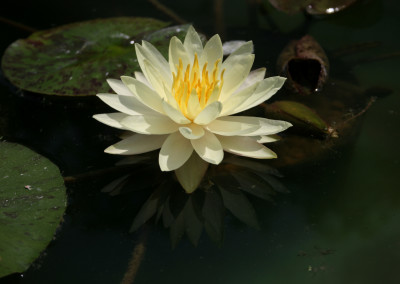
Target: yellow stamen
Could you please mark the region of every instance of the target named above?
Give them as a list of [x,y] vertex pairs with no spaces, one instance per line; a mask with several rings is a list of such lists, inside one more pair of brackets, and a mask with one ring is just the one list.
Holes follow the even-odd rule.
[[200,72],[200,68],[197,54],[195,54],[192,66],[189,63],[184,70],[183,64],[181,59],[179,59],[179,65],[176,65],[177,73],[173,73],[172,93],[182,112],[187,118],[191,118],[195,115],[188,113],[188,104],[190,95],[194,89],[197,95],[201,109],[202,109],[206,106],[209,99],[215,88],[219,95],[223,85],[223,76],[225,69],[221,73],[218,79],[219,70],[219,66],[221,59],[215,61],[210,77],[207,69],[208,63],[204,63],[202,70]]

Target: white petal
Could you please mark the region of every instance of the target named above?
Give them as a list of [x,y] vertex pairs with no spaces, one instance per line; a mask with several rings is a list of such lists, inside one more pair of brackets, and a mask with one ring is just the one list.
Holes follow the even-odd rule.
[[231,41],[225,41],[223,44],[223,52],[224,56],[232,53],[247,42],[240,40],[233,40]]
[[220,114],[220,116],[226,116],[230,115],[235,112],[235,110],[243,104],[243,102],[247,100],[254,92],[257,89],[259,82],[257,82],[245,88],[238,92],[236,92],[223,102],[223,108]]
[[193,89],[189,97],[188,103],[187,106],[187,114],[188,118],[192,120],[197,117],[200,112],[202,111],[199,101],[198,96],[195,89]]
[[221,102],[217,101],[214,102],[206,106],[197,116],[194,120],[195,123],[201,125],[206,125],[208,124],[217,118],[221,112],[222,108],[222,106]]
[[270,135],[272,136],[264,135],[260,135],[262,136],[257,136],[256,141],[261,144],[275,142],[280,140],[278,136],[279,135]]
[[132,131],[143,134],[154,134],[158,135],[165,134],[169,134],[177,131],[180,125],[176,123],[166,116],[155,116],[145,115],[141,116],[129,116],[122,120],[121,123],[123,126]]
[[162,171],[171,171],[177,169],[183,165],[189,158],[193,152],[193,148],[188,140],[182,136],[178,131],[168,136],[161,148],[159,156],[159,161],[160,167]]
[[202,42],[198,34],[193,27],[194,26],[190,26],[188,30],[183,44],[187,51],[190,56],[191,56],[190,61],[194,61],[194,54],[196,54],[199,56],[201,55],[203,51],[203,47]]
[[204,128],[201,126],[195,124],[191,124],[189,125],[184,127],[180,127],[179,130],[180,132],[185,138],[190,139],[198,139],[202,137],[205,133]]
[[169,117],[174,121],[179,124],[188,124],[192,122],[184,116],[181,111],[175,108],[165,101],[162,102],[162,103],[165,114]]
[[127,96],[125,95],[119,95],[118,97],[121,104],[128,108],[129,109],[133,110],[128,113],[131,115],[145,115],[143,114],[154,115],[158,114],[160,113],[150,108],[144,104],[134,95]]
[[97,94],[97,98],[98,97],[104,102],[116,110],[118,110],[120,112],[131,115],[136,115],[140,114],[139,112],[132,108],[132,105],[126,105],[121,103],[120,98],[121,96],[114,94]]
[[94,118],[100,122],[110,126],[113,127],[121,129],[127,129],[119,122],[128,116],[127,114],[121,113],[117,112],[119,113],[111,113],[99,114],[93,115],[93,119]]
[[146,59],[143,60],[144,67],[145,68],[141,70],[146,70],[145,74],[146,78],[150,83],[151,86],[158,95],[160,98],[164,98],[165,100],[164,88],[165,84],[167,86],[171,86],[172,84],[165,81],[162,76],[159,70],[154,66]]
[[146,57],[155,68],[159,70],[163,78],[162,78],[166,83],[168,85],[172,85],[172,74],[170,71],[169,63],[167,61],[164,57],[153,45],[148,42],[144,41],[142,41],[142,46],[145,51],[145,55]]
[[244,54],[240,55],[230,56],[222,63],[222,69],[225,69],[224,78],[224,82],[221,93],[220,97],[220,101],[224,101],[228,97],[243,83],[248,76],[254,60],[254,54]]
[[179,182],[187,193],[191,193],[195,191],[195,190],[199,185],[201,181],[207,170],[209,164],[199,157],[196,153],[192,153],[192,154],[188,161],[182,166],[175,171],[176,176]]
[[254,131],[260,128],[259,125],[257,125],[246,123],[241,122],[240,120],[238,121],[233,120],[231,121],[230,117],[220,117],[215,120],[206,126],[206,129],[212,132],[213,133],[226,136],[233,136],[240,135]]
[[208,41],[204,47],[204,48],[203,52],[199,58],[199,63],[200,69],[207,61],[207,69],[209,73],[210,75],[214,67],[215,62],[219,59],[222,59],[223,55],[222,43],[220,38],[218,34],[216,34]]
[[183,60],[182,61],[184,71],[187,65],[192,63],[191,61],[190,63],[190,58],[186,49],[180,40],[175,36],[171,38],[169,48],[169,61],[171,73],[173,72],[176,74],[177,71],[176,66],[179,66],[179,59]]
[[275,94],[283,85],[286,79],[286,78],[275,76],[276,77],[271,77],[267,78],[260,82],[259,86],[258,87],[252,96],[247,99],[242,105],[235,109],[233,113],[237,113],[251,108],[258,105],[267,100]]
[[230,52],[232,56],[243,54],[249,54],[253,53],[254,49],[252,40],[247,42],[242,42],[242,44],[236,43],[236,48]]
[[248,87],[249,86],[261,81],[264,79],[266,71],[266,68],[261,68],[251,71],[245,80],[239,87],[235,92],[234,94]]
[[196,152],[201,158],[207,162],[214,164],[218,164],[222,161],[223,157],[223,150],[220,142],[216,136],[212,133],[208,131],[206,131],[204,135],[204,136],[199,139],[194,140],[190,140],[191,143]]
[[249,128],[249,130],[240,134],[240,135],[245,136],[249,136],[268,135],[275,134],[285,130],[293,125],[285,121],[275,120],[257,117],[237,116],[230,116],[226,117],[222,117],[217,120],[234,123],[232,122],[247,124],[250,126],[255,126],[255,128]]
[[105,151],[106,153],[124,155],[131,155],[144,153],[152,151],[161,148],[161,147],[168,135],[147,135],[135,134],[109,147]]
[[142,72],[136,71],[134,73],[136,79],[141,82],[150,87],[152,86],[150,84]]
[[124,85],[122,81],[117,79],[107,79],[107,82],[114,92],[120,95],[132,96],[133,95],[128,88]]
[[123,82],[131,91],[143,104],[156,111],[162,114],[164,113],[164,111],[162,105],[162,98],[152,89],[143,83],[134,78],[127,76],[122,76],[121,78]]
[[228,152],[238,155],[243,156],[260,159],[269,159],[277,157],[275,153],[263,145],[259,143],[250,137],[232,136],[233,137],[223,136],[219,136],[218,139],[220,139],[223,149]]

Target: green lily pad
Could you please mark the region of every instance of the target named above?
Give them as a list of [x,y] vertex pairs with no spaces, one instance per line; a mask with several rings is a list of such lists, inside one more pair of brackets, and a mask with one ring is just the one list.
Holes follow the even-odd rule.
[[358,0],[268,0],[275,8],[281,11],[288,13],[296,13],[304,9],[305,9],[307,13],[315,15],[320,15],[331,14],[336,13],[346,8]]
[[13,273],[24,272],[47,246],[52,239],[56,230],[60,223],[66,207],[66,192],[63,179],[57,167],[46,158],[21,145],[5,142],[0,142],[0,266],[0,277]]
[[5,75],[14,85],[21,89],[37,93],[52,95],[73,96],[88,96],[103,92],[107,92],[110,90],[105,78],[118,78],[122,75],[133,75],[134,71],[140,70],[135,53],[134,43],[144,39],[154,43],[165,52],[169,44],[170,36],[175,35],[180,35],[188,26],[179,26],[166,29],[165,34],[159,30],[166,27],[168,23],[148,18],[134,18],[122,17],[95,20],[70,24],[43,31],[36,32],[27,38],[18,40],[11,44],[6,50],[2,59],[2,68]]

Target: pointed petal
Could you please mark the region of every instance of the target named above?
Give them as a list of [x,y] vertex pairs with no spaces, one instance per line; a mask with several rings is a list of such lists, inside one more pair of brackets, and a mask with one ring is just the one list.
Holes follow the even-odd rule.
[[176,123],[166,116],[155,116],[145,115],[141,116],[137,115],[138,116],[129,116],[122,120],[121,123],[125,128],[138,133],[145,134],[153,134],[158,135],[165,134],[169,134],[177,131],[180,125]]
[[[216,125],[217,131],[224,126],[229,127],[236,128],[240,128],[244,131],[237,135],[246,136],[271,135],[283,131],[292,126],[291,124],[285,121],[267,119],[258,117],[236,116],[228,116],[224,117],[221,117],[216,120],[220,123]],[[206,127],[212,132],[217,133],[214,129],[214,125],[211,124]],[[244,130],[247,126],[248,128],[247,132]],[[230,134],[225,136],[231,136]]]
[[188,124],[192,122],[184,116],[181,112],[181,111],[175,108],[165,101],[162,102],[162,103],[165,114],[174,121],[179,124]]
[[242,105],[235,109],[233,113],[236,113],[244,111],[258,105],[267,100],[275,94],[283,85],[286,79],[287,78],[276,76],[267,78],[260,82],[260,83],[253,95],[246,100]]
[[198,34],[193,27],[194,26],[190,26],[188,30],[183,44],[187,51],[191,56],[190,61],[192,62],[194,59],[194,54],[196,54],[199,56],[201,55],[203,51],[203,47],[202,42]]
[[214,63],[219,59],[222,59],[223,55],[222,43],[220,38],[218,34],[216,34],[207,42],[201,55],[199,58],[199,63],[200,69],[207,61],[207,69],[211,75],[211,73],[214,67]]
[[236,92],[223,102],[223,109],[220,114],[220,116],[227,116],[233,114],[237,108],[243,104],[243,102],[247,100],[254,92],[257,89],[259,82],[254,83],[254,84],[247,87],[243,89],[238,92]]
[[228,97],[243,83],[248,76],[254,60],[254,54],[243,54],[241,55],[230,56],[222,63],[222,69],[225,69],[224,78],[224,83],[220,97],[220,101],[224,101]]
[[158,70],[159,70],[163,80],[165,81],[167,85],[171,85],[172,83],[172,74],[170,71],[169,63],[167,61],[164,57],[153,45],[146,41],[142,41],[142,49],[143,47],[145,53],[146,59],[148,59],[152,65],[153,66]]
[[113,127],[121,129],[127,129],[119,122],[128,116],[127,114],[121,113],[117,112],[119,113],[111,113],[99,114],[93,115],[93,118],[99,121],[100,122],[110,126]]
[[259,126],[254,124],[244,123],[240,121],[231,120],[230,117],[220,117],[215,120],[206,126],[206,129],[215,134],[217,134],[225,136],[233,136],[240,135],[251,132],[255,130],[259,129]]
[[151,62],[146,59],[143,60],[144,67],[143,71],[146,70],[145,75],[146,75],[146,79],[149,81],[151,86],[158,95],[161,98],[165,98],[164,89],[164,85],[168,86],[172,86],[172,81],[170,82],[166,82],[163,78],[160,72],[156,67],[151,64]]
[[137,115],[140,113],[139,112],[132,108],[132,105],[128,105],[122,104],[119,97],[121,97],[121,96],[114,94],[97,94],[97,98],[98,96],[102,101],[116,110],[123,113],[131,115]]
[[168,135],[147,135],[135,134],[109,147],[105,151],[106,153],[124,155],[131,155],[144,153],[152,151],[160,148],[166,139]]
[[107,79],[107,82],[114,92],[120,95],[132,96],[133,95],[128,88],[124,85],[122,81],[117,79]]
[[194,120],[195,123],[201,125],[206,125],[208,124],[217,118],[221,112],[222,108],[222,106],[221,102],[217,101],[215,101],[204,108],[197,116]]
[[218,164],[222,161],[223,157],[223,150],[220,142],[216,136],[212,133],[208,131],[206,131],[204,135],[204,136],[199,139],[194,140],[190,140],[194,149],[199,156],[204,160],[209,163],[216,164]]
[[192,153],[192,154],[188,161],[181,167],[174,171],[179,182],[188,194],[194,192],[199,185],[207,170],[209,164],[199,157],[196,153]]
[[230,56],[232,56],[244,54],[249,54],[253,53],[254,49],[253,42],[251,41],[247,41],[249,42],[246,42],[241,45],[232,52]]
[[162,105],[162,100],[158,94],[152,89],[143,83],[132,77],[126,76],[122,76],[121,78],[123,82],[136,97],[139,100],[145,105],[159,113],[163,114],[164,112]]
[[171,38],[169,48],[169,61],[171,73],[173,72],[176,74],[177,70],[175,66],[179,66],[179,59],[181,59],[182,60],[183,68],[186,68],[187,65],[191,63],[190,58],[186,49],[180,40],[175,36]]
[[149,87],[151,87],[150,83],[148,81],[142,72],[136,71],[134,73],[136,79],[141,82],[148,86]]
[[245,80],[234,93],[234,94],[248,87],[249,86],[261,81],[264,79],[266,71],[266,68],[260,68],[250,72],[248,76],[247,76]]
[[280,140],[280,139],[278,135],[263,135],[256,137],[256,141],[261,144],[275,142]]
[[204,128],[198,125],[194,124],[190,124],[190,125],[184,127],[180,127],[179,130],[180,132],[185,138],[190,139],[198,139],[202,137],[205,133]]
[[168,136],[161,148],[159,156],[159,161],[160,167],[162,171],[171,171],[177,169],[183,165],[189,158],[193,152],[193,148],[188,140],[182,136],[178,131]]
[[232,136],[231,137],[225,136],[218,136],[218,139],[220,139],[223,149],[228,152],[238,155],[243,156],[260,159],[267,159],[276,158],[277,156],[273,151],[261,144],[256,141],[250,137]]

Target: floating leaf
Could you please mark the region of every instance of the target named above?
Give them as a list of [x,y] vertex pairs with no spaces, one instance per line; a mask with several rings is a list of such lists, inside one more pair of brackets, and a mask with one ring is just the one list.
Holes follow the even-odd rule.
[[295,13],[300,11],[304,9],[307,5],[313,1],[314,0],[269,0],[270,3],[277,9],[286,13]]
[[0,142],[0,267],[0,277],[13,273],[24,272],[46,247],[53,238],[54,234],[62,219],[66,205],[66,192],[63,179],[57,167],[47,159],[27,148],[17,144],[5,142]]
[[118,78],[122,75],[133,75],[133,71],[139,71],[139,66],[135,54],[134,43],[146,39],[156,43],[158,47],[165,46],[164,51],[166,51],[169,44],[169,39],[171,35],[183,33],[187,26],[180,26],[166,30],[167,37],[159,30],[166,27],[168,23],[148,18],[134,18],[122,17],[118,18],[101,19],[70,24],[34,33],[26,39],[18,40],[9,46],[5,52],[2,61],[2,68],[6,77],[18,88],[42,94],[70,96],[86,96],[109,91],[109,87],[106,82],[106,78]]
[[329,135],[336,138],[337,134],[333,132],[332,128],[314,111],[308,107],[301,103],[293,101],[278,101],[271,104],[264,104],[265,109],[267,114],[271,117],[277,118],[291,122],[294,125],[293,130],[305,135],[313,134],[319,136],[325,137]]
[[228,188],[226,187],[219,187],[223,200],[225,207],[237,218],[249,226],[255,228],[259,228],[259,226],[255,210],[245,195],[239,190],[233,187]]
[[329,68],[329,61],[323,49],[313,37],[306,35],[299,40],[291,41],[283,50],[279,56],[277,62],[277,71],[287,78],[285,85],[296,92],[307,95],[317,91],[320,91],[328,78]]

